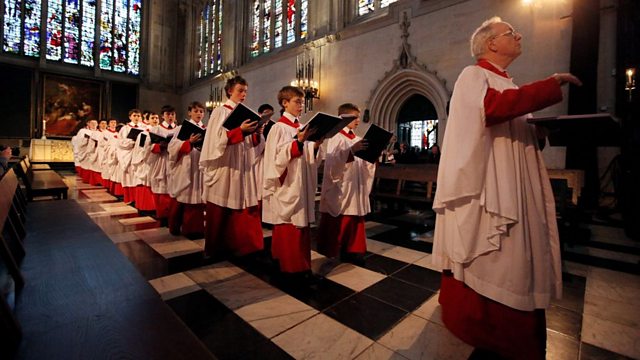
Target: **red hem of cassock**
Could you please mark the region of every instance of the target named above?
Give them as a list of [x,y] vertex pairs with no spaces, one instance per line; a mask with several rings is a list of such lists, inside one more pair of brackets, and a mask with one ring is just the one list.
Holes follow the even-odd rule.
[[112,182],[112,191],[111,191],[114,196],[123,196],[124,194],[124,188],[123,188],[121,183],[116,182]]
[[85,183],[89,184],[90,182],[91,174],[91,170],[86,169],[82,168],[82,174],[81,172],[82,181]]
[[156,216],[163,219],[168,217],[171,204],[171,197],[167,194],[153,194],[154,200],[156,207]]
[[529,359],[545,359],[546,335],[546,328],[545,313],[543,309],[537,309],[533,311],[523,311],[517,310],[480,295],[463,283],[455,279],[450,273],[443,274],[439,297],[439,302],[441,306],[443,323],[456,336],[471,346],[495,352],[506,358]]
[[75,171],[77,175],[81,177],[82,175],[82,171],[83,169],[79,166],[75,166]]
[[136,195],[135,206],[138,210],[145,211],[152,211],[156,209],[156,207],[153,195],[149,186],[140,185],[135,188],[136,190]]
[[311,266],[310,228],[308,226],[303,228],[298,228],[291,224],[278,224],[273,226],[271,250],[273,258],[279,261],[280,271],[287,273],[295,273],[310,270]]
[[134,201],[136,200],[135,193],[135,187],[124,187],[123,185],[123,195],[124,199],[122,200],[126,203],[129,203]]
[[263,249],[264,247],[259,207],[255,206],[243,209],[231,209],[208,202],[206,204],[206,216],[205,221],[206,225],[205,236],[205,254],[212,256],[223,251],[228,250],[236,256],[243,256]]
[[103,178],[102,186],[106,189],[107,189],[108,192],[110,192],[111,186],[111,181]]
[[318,252],[328,257],[337,257],[341,250],[347,253],[358,254],[364,254],[366,251],[366,241],[365,222],[363,216],[341,215],[334,217],[327,213],[322,213],[320,222],[317,242],[318,246]]
[[171,198],[171,205],[169,211],[169,217],[168,219],[170,234],[177,235],[181,234],[188,237],[196,237],[203,236],[205,228],[204,223],[204,216],[205,204],[189,204],[178,202],[175,198]]
[[102,185],[102,181],[103,181],[100,173],[91,170],[90,180],[89,184],[93,186]]

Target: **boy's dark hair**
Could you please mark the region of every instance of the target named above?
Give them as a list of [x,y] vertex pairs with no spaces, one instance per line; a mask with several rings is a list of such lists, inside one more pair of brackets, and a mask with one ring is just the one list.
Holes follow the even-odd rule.
[[201,102],[197,101],[192,101],[188,106],[188,111],[190,111],[194,109],[195,108],[200,108],[204,110],[205,108],[205,107]]
[[107,123],[108,123],[112,121],[116,121],[114,122],[118,123],[118,120],[114,118],[109,118]]
[[149,111],[149,117],[153,115],[158,115],[158,114],[152,111]]
[[109,122],[105,119],[101,119],[103,120],[99,120],[98,123],[99,124],[103,122],[107,123]]
[[237,74],[235,77],[228,79],[224,87],[225,93],[228,99],[229,97],[230,99],[230,93],[234,86],[238,84],[248,86],[248,84],[246,80]]
[[258,113],[261,113],[268,109],[272,111],[274,111],[274,107],[269,104],[261,104],[258,109]]
[[299,97],[304,98],[304,93],[300,88],[292,86],[284,86],[278,93],[277,98],[279,106],[283,106],[283,101],[286,100],[290,100],[295,97]]
[[150,110],[146,110],[146,109],[141,113],[145,114],[149,114],[153,112]]
[[130,116],[135,113],[137,113],[142,114],[141,110],[136,108],[129,110],[128,116]]
[[360,110],[357,105],[356,105],[352,103],[345,103],[341,105],[340,105],[338,109],[338,115],[340,115],[354,111],[359,113],[361,111]]
[[170,112],[168,113],[175,112],[175,108],[171,105],[164,105],[161,109],[161,114],[164,114],[166,112]]

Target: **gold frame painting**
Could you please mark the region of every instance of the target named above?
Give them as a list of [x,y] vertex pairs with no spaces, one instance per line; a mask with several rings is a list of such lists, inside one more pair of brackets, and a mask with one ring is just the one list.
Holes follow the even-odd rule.
[[87,121],[92,119],[99,120],[101,109],[102,83],[60,76],[50,75],[45,75],[44,79],[43,100],[43,108],[44,120],[46,120],[46,128],[45,133],[47,137],[58,138],[69,138],[76,134],[81,128],[85,127]]

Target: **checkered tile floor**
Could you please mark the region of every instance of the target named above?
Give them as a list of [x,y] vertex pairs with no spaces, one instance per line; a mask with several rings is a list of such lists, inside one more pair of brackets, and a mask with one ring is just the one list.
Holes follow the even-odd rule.
[[[152,218],[138,215],[133,208],[117,201],[95,188],[80,184],[75,195],[78,202],[148,280],[166,302],[218,359],[289,359],[293,358],[348,359],[458,359],[479,358],[478,353],[448,332],[441,321],[437,298],[441,275],[431,267],[431,258],[433,219],[429,211],[383,209],[373,214],[366,223],[368,251],[363,266],[331,261],[312,251],[313,273],[325,275],[318,283],[307,287],[295,287],[281,280],[273,270],[266,252],[250,259],[235,259],[207,265],[202,258],[204,239],[193,240],[171,235]],[[555,302],[547,311],[548,341],[548,359],[640,358],[640,321],[637,308],[640,291],[640,277],[565,261],[564,298]],[[264,228],[265,243],[270,244],[270,230]],[[612,304],[617,306],[615,311],[607,313],[607,308]],[[75,179],[68,175],[67,179],[71,184]],[[610,279],[624,279],[612,283]]]

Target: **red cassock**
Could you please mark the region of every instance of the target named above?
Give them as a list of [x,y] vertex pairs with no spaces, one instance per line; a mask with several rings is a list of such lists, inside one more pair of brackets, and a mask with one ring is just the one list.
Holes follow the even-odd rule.
[[337,257],[343,251],[347,253],[362,254],[366,253],[366,242],[365,221],[363,216],[347,215],[341,215],[334,217],[327,213],[322,213],[319,229],[318,240],[318,252],[328,257]]

